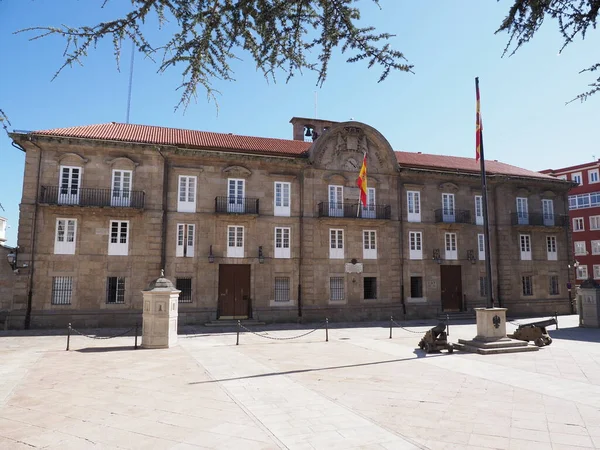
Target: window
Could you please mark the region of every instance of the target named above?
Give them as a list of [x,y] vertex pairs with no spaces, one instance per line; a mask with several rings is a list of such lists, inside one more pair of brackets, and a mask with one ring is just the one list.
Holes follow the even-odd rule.
[[227,257],[231,257],[244,258],[244,226],[228,226],[228,236]]
[[275,302],[290,302],[290,277],[275,277],[274,298]]
[[363,259],[377,259],[376,236],[376,231],[372,230],[363,230]]
[[194,257],[194,246],[195,224],[177,224],[177,236],[176,257]]
[[595,215],[597,216],[590,216],[589,220],[590,222],[590,230],[599,230],[600,228],[600,215]]
[[79,204],[79,197],[81,181],[81,174],[82,170],[80,167],[62,166],[60,168],[59,183],[60,190],[59,188],[58,204],[66,204],[75,205]]
[[420,199],[420,191],[407,191],[407,205],[408,209],[407,220],[409,222],[421,222]]
[[284,216],[288,217],[291,215],[290,200],[291,184],[288,182],[275,182],[274,185],[275,196],[274,197],[274,216]]
[[330,259],[344,259],[344,246],[343,229],[330,229]]
[[330,301],[343,301],[345,297],[344,290],[344,277],[330,277]]
[[485,235],[483,234],[479,234],[477,235],[478,239],[478,259],[481,260],[485,260]]
[[563,180],[567,180],[567,175],[561,175],[556,178]]
[[343,200],[343,186],[331,185],[329,187],[329,217],[344,217]]
[[569,209],[580,209],[600,206],[600,192],[595,192],[593,193],[574,195],[569,196]]
[[520,244],[521,260],[530,260],[532,259],[530,235],[525,235],[521,234],[520,237]]
[[588,179],[590,184],[594,183],[598,183],[600,180],[599,174],[599,170],[597,169],[593,169],[595,170],[589,170],[588,173]]
[[176,289],[181,291],[179,295],[179,303],[192,303],[192,278],[176,278]]
[[592,254],[595,255],[599,255],[600,253],[600,240],[592,240],[591,243]]
[[422,232],[409,232],[409,240],[410,248],[409,257],[410,259],[419,260],[423,259],[422,246]]
[[576,278],[579,279],[584,279],[582,280],[588,279],[588,274],[587,265],[579,265],[577,268],[576,274]]
[[575,241],[574,244],[574,251],[575,255],[585,255],[587,254],[586,245],[586,241]]
[[550,275],[549,278],[549,295],[559,295],[559,282],[558,275]]
[[554,226],[554,215],[553,200],[549,199],[543,199],[542,202],[543,222],[544,226]]
[[245,213],[245,179],[228,179],[227,206],[227,212],[232,213]]
[[547,236],[547,259],[550,260],[556,261],[557,259],[557,248],[556,237],[554,236]]
[[480,276],[479,279],[479,296],[482,297],[487,297],[487,277],[485,276]]
[[454,194],[444,193],[442,195],[442,206],[443,222],[455,222],[455,209]]
[[73,283],[72,277],[60,276],[52,278],[52,290],[51,305],[70,305],[71,303]]
[[56,219],[56,230],[55,239],[54,254],[67,254],[71,255],[75,254],[77,221],[74,219]]
[[196,212],[196,184],[197,176],[179,176],[179,181],[178,212]]
[[529,223],[527,198],[518,197],[516,198],[517,214],[517,223],[520,225],[528,225]]
[[483,225],[484,223],[483,208],[482,196],[476,194],[475,199],[475,213],[476,225]]
[[274,258],[291,258],[290,249],[290,228],[275,227],[275,245]]
[[573,221],[573,230],[574,232],[585,231],[584,226],[584,221],[583,217],[578,217],[580,218],[574,218]]
[[445,233],[445,259],[450,260],[457,260],[458,258],[456,233]]
[[375,197],[376,193],[375,188],[367,188],[367,206],[365,207],[360,204],[361,212],[361,218],[376,218],[376,208],[375,203],[376,205]]
[[411,298],[422,298],[423,296],[423,286],[422,277],[420,276],[411,276],[410,280]]
[[111,202],[111,206],[129,207],[130,203],[132,182],[132,171],[126,170],[113,170],[112,177]]
[[600,279],[600,265],[593,265],[593,273],[594,279]]
[[128,245],[129,223],[128,221],[110,221],[110,235],[109,240],[108,255],[124,256],[128,256]]
[[363,292],[365,300],[370,299],[377,299],[377,277],[365,277],[363,281]]
[[121,304],[125,302],[124,298],[125,296],[125,277],[107,277],[107,298],[106,302],[109,304]]
[[582,173],[580,172],[575,173],[571,174],[571,180],[579,184],[580,185],[582,185]]
[[522,277],[522,292],[523,296],[532,296],[533,294],[533,290],[532,277],[531,275],[527,275]]

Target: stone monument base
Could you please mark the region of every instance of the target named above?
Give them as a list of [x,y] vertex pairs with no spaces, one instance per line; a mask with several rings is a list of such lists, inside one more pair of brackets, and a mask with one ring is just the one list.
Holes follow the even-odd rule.
[[470,340],[459,339],[459,343],[455,344],[455,349],[470,352],[482,354],[491,354],[536,351],[540,349],[537,346],[528,344],[528,342],[508,338],[506,334],[506,308],[476,308],[477,334],[475,338]]

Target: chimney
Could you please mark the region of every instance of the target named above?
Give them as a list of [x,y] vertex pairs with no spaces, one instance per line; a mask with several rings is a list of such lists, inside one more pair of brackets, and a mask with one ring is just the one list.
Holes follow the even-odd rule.
[[293,139],[296,140],[308,142],[312,142],[322,135],[333,125],[337,123],[333,121],[318,119],[314,119],[298,117],[293,117],[290,121],[293,126]]

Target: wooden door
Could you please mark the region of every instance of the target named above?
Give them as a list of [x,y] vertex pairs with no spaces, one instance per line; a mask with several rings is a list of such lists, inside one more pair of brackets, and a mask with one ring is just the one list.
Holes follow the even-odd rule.
[[240,319],[249,317],[250,307],[250,265],[228,264],[221,264],[219,267],[219,318]]
[[440,265],[441,275],[441,293],[442,307],[443,311],[460,311],[462,308],[462,289],[461,266],[455,265]]

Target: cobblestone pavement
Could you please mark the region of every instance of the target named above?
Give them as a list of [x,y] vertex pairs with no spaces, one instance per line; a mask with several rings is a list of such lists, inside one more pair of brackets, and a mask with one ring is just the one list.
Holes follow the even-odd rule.
[[[425,355],[415,348],[420,336],[432,326],[413,322],[406,326],[416,334],[396,327],[390,340],[387,323],[376,326],[331,324],[328,343],[323,329],[299,339],[274,340],[298,335],[310,329],[262,327],[263,335],[241,333],[239,346],[235,346],[236,334],[197,327],[198,334],[180,335],[178,346],[163,350],[133,350],[133,336],[96,341],[79,335],[71,337],[71,351],[65,352],[66,336],[0,332],[0,449],[53,449],[373,449],[567,449],[600,448],[600,329],[579,329],[576,316],[559,317],[559,330],[549,330],[555,342],[537,352],[483,356],[457,352]],[[475,337],[475,324],[450,325],[450,341]]]

